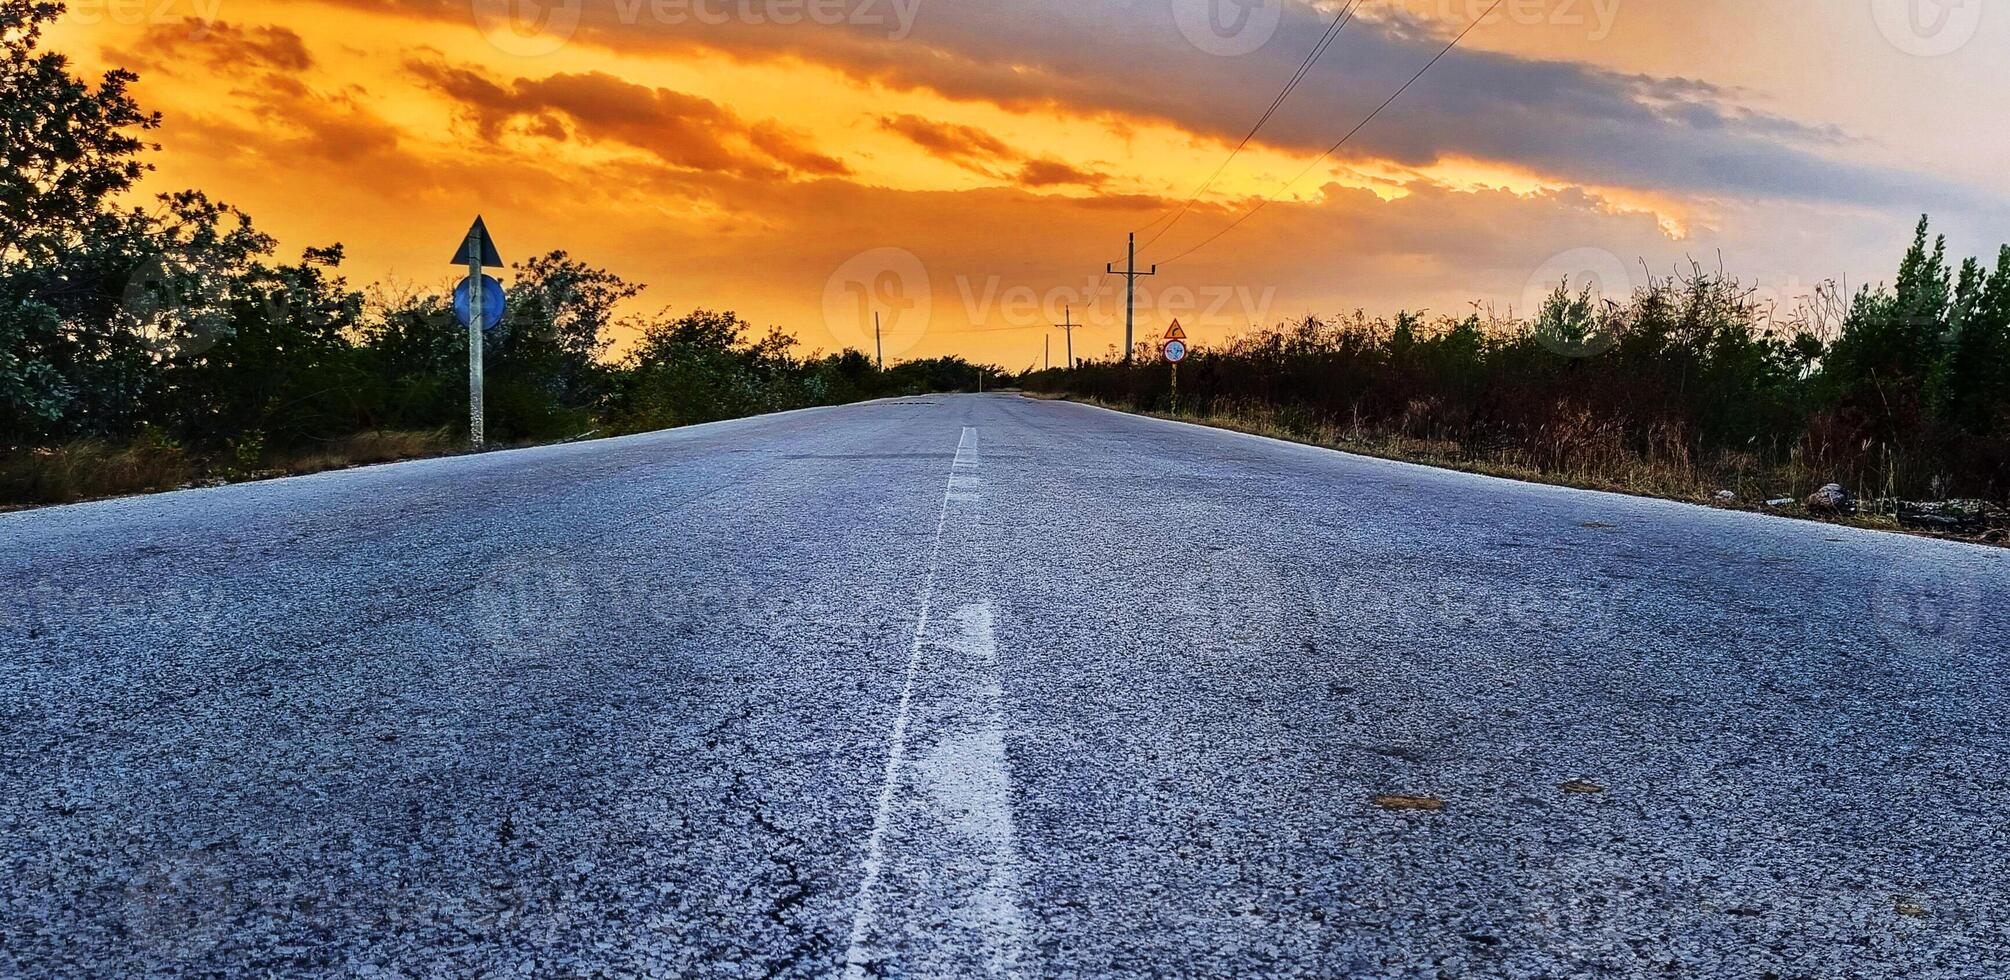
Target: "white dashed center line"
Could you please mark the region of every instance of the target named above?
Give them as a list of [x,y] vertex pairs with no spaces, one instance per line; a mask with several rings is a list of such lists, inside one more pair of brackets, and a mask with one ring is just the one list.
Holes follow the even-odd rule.
[[[967,593],[975,578],[942,566],[943,554],[972,555],[976,549],[943,546],[966,544],[983,498],[977,430],[965,427],[960,440],[925,578],[902,694],[889,741],[888,760],[865,860],[846,959],[846,976],[861,978],[886,972],[920,976],[1021,976],[1031,974],[1029,928],[1022,908],[1011,801],[1011,784],[993,609],[987,598]],[[940,600],[957,602],[955,614],[942,624],[931,619],[931,605]]]

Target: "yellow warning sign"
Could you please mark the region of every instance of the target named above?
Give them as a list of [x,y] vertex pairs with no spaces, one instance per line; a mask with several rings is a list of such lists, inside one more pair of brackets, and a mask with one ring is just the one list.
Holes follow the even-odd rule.
[[1169,341],[1174,340],[1186,340],[1187,336],[1185,332],[1177,319],[1174,319],[1164,338]]

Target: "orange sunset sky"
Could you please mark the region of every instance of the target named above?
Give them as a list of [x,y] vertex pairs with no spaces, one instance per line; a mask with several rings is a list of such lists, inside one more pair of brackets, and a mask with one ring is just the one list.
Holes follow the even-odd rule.
[[[792,333],[808,348],[870,347],[869,310],[887,316],[889,357],[958,353],[1016,369],[1038,360],[1064,305],[1074,306],[1077,354],[1101,354],[1122,339],[1119,280],[1099,275],[1140,227],[1141,263],[1167,262],[1139,303],[1142,338],[1179,315],[1200,342],[1307,312],[1517,309],[1559,276],[1598,277],[1607,293],[1690,258],[1731,272],[1785,303],[1825,279],[1855,284],[1889,277],[1918,213],[1931,212],[1957,254],[1992,254],[2010,229],[2010,89],[1999,76],[2010,47],[2010,8],[1965,0],[1510,0],[1382,115],[1327,160],[1318,158],[1487,7],[1467,0],[1367,0],[1262,131],[1169,231],[1161,220],[1222,164],[1345,5],[1273,0],[1061,0],[1026,3],[902,0],[77,0],[48,42],[90,71],[120,65],[141,72],[140,98],[165,116],[148,193],[194,186],[244,209],[286,249],[342,242],[352,281],[444,286],[455,273],[444,261],[478,210],[509,261],[559,248],[648,286],[649,308],[721,307]],[[1250,207],[1274,195],[1276,203],[1187,256]]]

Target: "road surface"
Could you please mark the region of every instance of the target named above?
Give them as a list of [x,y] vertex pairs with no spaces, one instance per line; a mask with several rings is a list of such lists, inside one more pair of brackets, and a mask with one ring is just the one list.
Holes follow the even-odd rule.
[[2003,552],[1668,503],[1471,477],[1007,394],[915,398],[765,417],[608,441],[406,464],[0,516],[0,975],[817,976],[2010,976],[2010,631]]

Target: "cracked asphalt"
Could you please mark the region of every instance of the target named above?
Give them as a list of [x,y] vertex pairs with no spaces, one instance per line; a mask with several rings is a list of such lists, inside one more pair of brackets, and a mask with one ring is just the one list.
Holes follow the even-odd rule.
[[600,441],[0,515],[0,974],[26,976],[1451,976],[1998,977],[2010,975],[2010,613],[2003,551],[1457,474],[1003,394],[892,400]]

